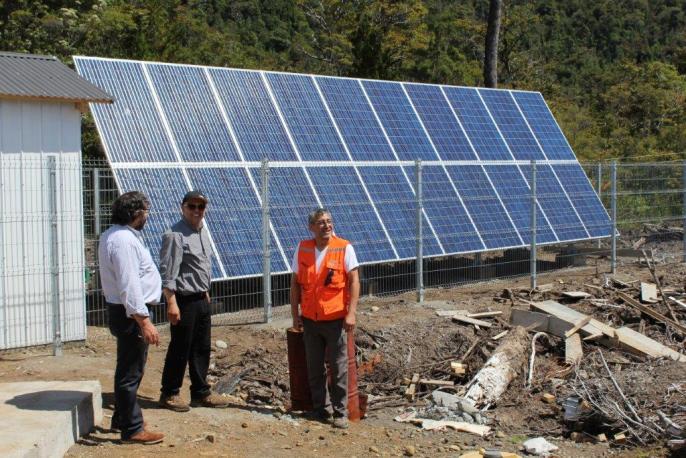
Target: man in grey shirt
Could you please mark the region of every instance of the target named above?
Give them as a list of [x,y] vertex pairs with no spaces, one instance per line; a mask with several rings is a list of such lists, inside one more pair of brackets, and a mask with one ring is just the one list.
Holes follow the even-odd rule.
[[191,406],[228,407],[227,401],[219,395],[212,393],[206,379],[209,365],[211,344],[211,317],[209,292],[210,288],[212,250],[208,233],[203,223],[208,198],[200,191],[189,191],[184,197],[181,204],[182,218],[163,234],[160,256],[160,271],[162,278],[163,293],[167,303],[167,312],[170,325],[171,340],[167,353],[162,376],[160,405],[175,411],[184,412],[190,410],[190,406],[182,400],[179,394],[187,364],[191,381]]

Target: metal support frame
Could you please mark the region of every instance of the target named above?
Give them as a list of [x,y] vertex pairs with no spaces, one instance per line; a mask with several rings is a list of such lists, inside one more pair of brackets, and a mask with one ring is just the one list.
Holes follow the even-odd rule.
[[100,196],[101,192],[100,181],[100,168],[93,168],[93,197],[94,219],[94,236],[99,237],[101,233],[101,205]]
[[683,198],[682,207],[682,217],[683,221],[682,225],[683,233],[682,237],[683,243],[683,262],[686,262],[686,161],[684,161],[682,165],[682,194]]
[[271,322],[272,316],[271,282],[270,247],[270,221],[269,198],[269,187],[268,183],[269,177],[269,160],[263,159],[261,167],[261,190],[262,212],[262,241],[263,263],[263,279],[262,283],[263,294],[264,322],[267,323]]
[[424,299],[424,292],[423,257],[423,217],[422,219],[423,209],[422,180],[422,160],[415,160],[415,172],[416,206],[416,278],[417,300],[418,303],[423,303]]
[[[597,165],[597,191],[598,197],[602,205],[602,164],[600,161]],[[602,241],[603,240],[599,239],[597,241],[597,245],[598,249],[602,249]]]
[[611,167],[611,216],[612,222],[611,245],[611,273],[615,275],[617,264],[616,254],[617,232],[617,162],[612,160]]
[[48,156],[48,188],[49,226],[49,245],[51,289],[53,333],[53,356],[62,356],[61,315],[60,306],[59,273],[58,224],[57,195],[59,191],[57,184],[57,165],[55,156]]
[[530,283],[531,289],[535,289],[537,286],[537,252],[536,241],[537,223],[536,219],[537,215],[536,211],[537,205],[536,182],[537,184],[536,173],[536,160],[531,160],[531,203],[530,207],[531,209],[530,216],[531,220],[530,249]]

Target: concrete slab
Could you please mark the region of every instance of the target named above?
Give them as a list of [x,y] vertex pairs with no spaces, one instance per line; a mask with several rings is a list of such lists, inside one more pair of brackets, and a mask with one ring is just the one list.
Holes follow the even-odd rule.
[[79,437],[92,431],[94,426],[102,422],[102,406],[101,387],[99,381],[70,381],[66,382],[52,381],[50,382],[21,382],[0,384],[0,456],[16,458],[22,457],[43,458],[62,457]]

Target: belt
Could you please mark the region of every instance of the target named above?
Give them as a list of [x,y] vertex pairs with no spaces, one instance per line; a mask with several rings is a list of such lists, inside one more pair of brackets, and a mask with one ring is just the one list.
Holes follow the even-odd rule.
[[207,298],[206,297],[207,292],[203,292],[191,293],[185,294],[181,292],[177,292],[176,297],[178,302],[179,301],[194,301],[199,300]]

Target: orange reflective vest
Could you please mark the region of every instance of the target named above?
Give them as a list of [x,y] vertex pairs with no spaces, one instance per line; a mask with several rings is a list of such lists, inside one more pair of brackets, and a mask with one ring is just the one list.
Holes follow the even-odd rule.
[[349,296],[348,277],[345,271],[345,252],[349,241],[332,236],[318,273],[316,269],[315,249],[316,245],[314,239],[302,241],[299,246],[298,255],[298,266],[297,281],[301,288],[301,295],[300,300],[302,317],[317,321],[327,321],[345,318],[349,302]]

